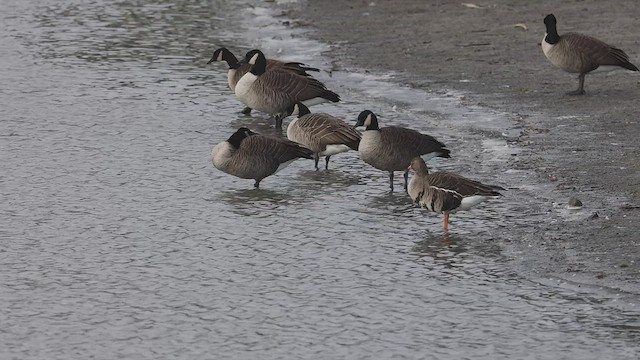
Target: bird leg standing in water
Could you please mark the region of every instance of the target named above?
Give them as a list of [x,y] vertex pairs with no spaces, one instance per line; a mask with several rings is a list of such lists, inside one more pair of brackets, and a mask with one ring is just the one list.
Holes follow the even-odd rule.
[[315,155],[314,153],[314,157],[315,167],[316,171],[319,171],[319,165],[318,167],[319,159],[319,155],[317,152]]
[[448,232],[449,214],[449,212],[445,212],[444,215],[444,220],[443,218],[444,224],[444,233],[447,234]]
[[283,129],[282,128],[282,121],[283,119],[281,115],[275,115],[275,128],[279,130]]
[[409,169],[406,169],[404,172],[404,188],[406,192],[408,188],[408,181]]

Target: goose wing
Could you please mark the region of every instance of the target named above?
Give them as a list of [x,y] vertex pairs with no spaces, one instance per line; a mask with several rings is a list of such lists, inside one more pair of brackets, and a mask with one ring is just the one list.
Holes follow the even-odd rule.
[[422,155],[435,152],[440,154],[439,157],[449,158],[449,151],[444,144],[429,135],[410,129],[399,127],[394,127],[392,126],[381,129],[381,135],[383,138],[383,142],[391,144],[397,144],[397,148],[407,152],[407,156],[410,158],[418,155]]
[[450,211],[459,207],[462,201],[463,197],[460,193],[452,190],[431,185],[423,178],[419,178],[411,181],[408,191],[410,196],[415,203],[422,207],[434,212]]
[[243,140],[240,149],[246,148],[253,153],[256,154],[262,155],[278,163],[277,165],[299,158],[313,158],[313,152],[295,142],[285,139],[262,135],[253,135]]
[[497,190],[505,190],[504,188],[493,185],[487,185],[475,180],[471,180],[456,174],[445,172],[439,172],[427,175],[427,181],[431,186],[454,191],[458,193],[464,197],[476,195],[487,196],[502,196]]
[[613,47],[598,39],[583,34],[575,33],[569,33],[562,35],[561,40],[567,50],[573,53],[576,57],[581,58],[584,64],[588,64],[591,71],[601,65],[606,65],[623,66],[629,63],[629,58],[627,54],[620,49]]
[[311,71],[319,72],[319,69],[306,66],[305,64],[298,62],[286,62],[278,60],[272,59],[267,59],[267,69],[270,70],[277,70],[275,69],[287,71],[302,76],[309,77],[312,76],[306,72]]
[[335,102],[339,101],[339,96],[328,90],[324,84],[315,78],[302,76],[290,72],[279,70],[281,71],[267,71],[260,77],[260,81],[268,87],[293,99],[291,103],[308,100],[319,97],[328,99]]
[[361,137],[359,132],[341,120],[330,115],[322,113],[312,113],[304,116],[296,122],[297,126],[311,137],[315,138],[319,142],[327,145],[340,144],[344,144],[356,151]]

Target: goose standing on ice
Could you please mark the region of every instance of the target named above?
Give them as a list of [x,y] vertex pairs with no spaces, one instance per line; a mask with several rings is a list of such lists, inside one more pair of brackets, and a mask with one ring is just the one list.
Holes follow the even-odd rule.
[[310,113],[309,109],[302,103],[298,102],[291,107],[289,112],[298,116],[290,122],[287,128],[287,138],[300,144],[310,149],[314,152],[315,167],[319,171],[318,163],[321,156],[325,156],[325,169],[328,169],[330,156],[351,150],[358,150],[358,146],[361,136],[357,130],[340,119],[325,113]]
[[556,19],[553,14],[549,14],[544,19],[544,23],[546,27],[546,33],[541,44],[544,53],[551,63],[569,73],[578,73],[579,85],[575,91],[568,92],[569,95],[584,95],[584,82],[586,74],[601,67],[621,67],[633,71],[640,71],[637,67],[629,62],[629,57],[623,50],[609,45],[604,42],[589,36],[577,33],[567,33],[560,36],[557,31],[556,24]]
[[366,129],[363,134],[358,149],[361,159],[365,162],[380,170],[389,171],[390,187],[393,192],[394,171],[404,171],[404,189],[407,190],[408,178],[408,167],[414,157],[419,156],[427,160],[435,157],[450,158],[449,151],[445,145],[429,135],[423,134],[415,130],[399,127],[388,127],[380,128],[375,114],[368,110],[364,110],[359,115],[355,126],[365,126]]
[[267,71],[268,65],[264,54],[257,49],[249,61],[252,66],[250,71],[245,74],[237,83],[235,89],[236,96],[247,106],[274,116],[276,121],[276,128],[281,128],[283,118],[288,115],[287,110],[298,101],[308,106],[314,105],[330,101],[335,102],[340,101],[340,97],[335,93],[327,89],[323,83],[312,77],[303,76],[284,71]]
[[228,174],[241,178],[255,180],[254,188],[258,188],[261,180],[276,173],[298,158],[313,159],[313,152],[309,149],[305,148],[294,142],[284,139],[261,135],[243,127],[230,136],[228,140],[218,144],[212,149],[211,156],[213,165],[218,169]]
[[[227,76],[229,88],[233,91],[235,91],[235,87],[240,78],[251,69],[251,65],[247,62],[241,62],[226,48],[220,48],[215,50],[212,57],[207,63],[208,64],[217,61],[225,61],[229,68]],[[288,62],[272,59],[267,59],[267,63],[268,69],[279,69],[303,76],[312,76],[306,72],[308,71],[319,71],[319,69],[310,67],[298,62]],[[245,114],[250,114],[251,108],[247,107],[241,112]],[[252,53],[253,50],[247,53],[247,56]]]
[[444,172],[438,172],[429,174],[427,166],[423,159],[419,157],[415,157],[411,162],[410,168],[415,174],[409,183],[408,192],[412,200],[420,206],[434,212],[440,213],[444,213],[444,227],[445,235],[448,231],[449,213],[462,210],[466,210],[482,202],[494,197],[501,196],[498,190],[506,190],[498,186],[483,184],[477,181],[471,180],[456,174]]

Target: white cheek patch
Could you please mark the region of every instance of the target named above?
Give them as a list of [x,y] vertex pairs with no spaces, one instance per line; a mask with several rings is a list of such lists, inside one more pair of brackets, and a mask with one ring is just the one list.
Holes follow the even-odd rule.
[[223,54],[224,53],[220,52],[217,58],[217,61],[221,61],[225,60],[223,58]]
[[367,127],[371,125],[371,114],[369,114],[366,118],[364,122],[364,126]]
[[250,60],[249,63],[253,65],[255,64],[259,55],[257,52]]

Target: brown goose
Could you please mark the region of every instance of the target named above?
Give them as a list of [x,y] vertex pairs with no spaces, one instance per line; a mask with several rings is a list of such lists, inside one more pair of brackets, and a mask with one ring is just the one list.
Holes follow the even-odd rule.
[[492,185],[486,185],[476,181],[468,179],[456,174],[444,172],[440,172],[429,174],[427,166],[423,159],[419,157],[415,157],[411,162],[410,169],[416,172],[409,183],[408,192],[412,200],[420,206],[434,212],[440,213],[444,212],[444,228],[445,234],[448,230],[448,225],[449,213],[462,210],[466,210],[492,197],[502,196],[497,190],[505,190],[504,188]]
[[319,171],[318,164],[320,156],[325,156],[325,169],[328,169],[329,158],[333,155],[351,150],[357,150],[361,136],[359,132],[340,119],[325,113],[310,113],[309,109],[303,104],[298,102],[290,108],[290,114],[297,114],[297,118],[291,121],[287,128],[287,138],[300,144],[314,151],[315,167]]
[[255,180],[254,188],[259,188],[260,181],[266,177],[274,174],[298,158],[306,158],[310,159],[314,156],[312,151],[294,142],[284,139],[260,135],[243,126],[230,136],[228,140],[217,144],[212,150],[211,156],[213,165],[218,169],[226,173],[242,178]]
[[407,190],[408,178],[408,167],[414,157],[419,156],[427,160],[435,157],[450,158],[450,150],[446,149],[445,145],[431,136],[410,129],[399,127],[388,127],[380,128],[375,114],[366,109],[359,114],[356,127],[365,125],[366,129],[362,136],[358,150],[362,160],[378,169],[389,172],[391,192],[393,188],[394,171],[404,171],[404,189]]
[[235,94],[246,106],[273,115],[276,121],[276,128],[281,128],[283,117],[287,116],[287,110],[298,101],[310,106],[329,101],[334,102],[340,101],[340,97],[335,93],[327,89],[325,85],[315,78],[302,76],[284,71],[267,71],[268,64],[262,51],[256,50],[249,62],[252,66],[251,70],[242,77],[236,85]]
[[553,14],[549,14],[543,19],[546,27],[546,33],[541,44],[545,56],[556,66],[570,73],[579,73],[579,88],[568,93],[570,95],[584,95],[584,82],[586,74],[603,66],[611,66],[622,67],[634,71],[639,70],[636,66],[629,62],[629,56],[622,50],[611,46],[595,38],[585,35],[577,33],[566,33],[559,37],[556,27],[556,19]]
[[[308,77],[312,76],[306,72],[309,71],[318,72],[321,71],[317,68],[310,67],[303,63],[299,62],[292,62],[284,61],[273,59],[267,59],[267,70],[277,69],[287,71],[299,75]],[[249,65],[251,58],[257,54],[261,50],[253,49],[246,53],[245,56],[244,61],[240,63]],[[251,66],[247,67],[247,71],[250,71]]]
[[[251,65],[247,62],[240,62],[227,48],[220,48],[215,50],[211,59],[206,63],[209,64],[216,61],[225,61],[229,67],[228,75],[228,86],[233,92],[237,83],[243,75],[247,73],[251,69]],[[306,71],[319,71],[319,69],[310,67],[298,62],[288,62],[271,59],[267,59],[267,65],[269,69],[279,69],[297,74],[303,76],[310,76]],[[250,114],[251,108],[247,107],[241,112],[245,114]],[[254,50],[252,50],[246,54],[249,56]]]

